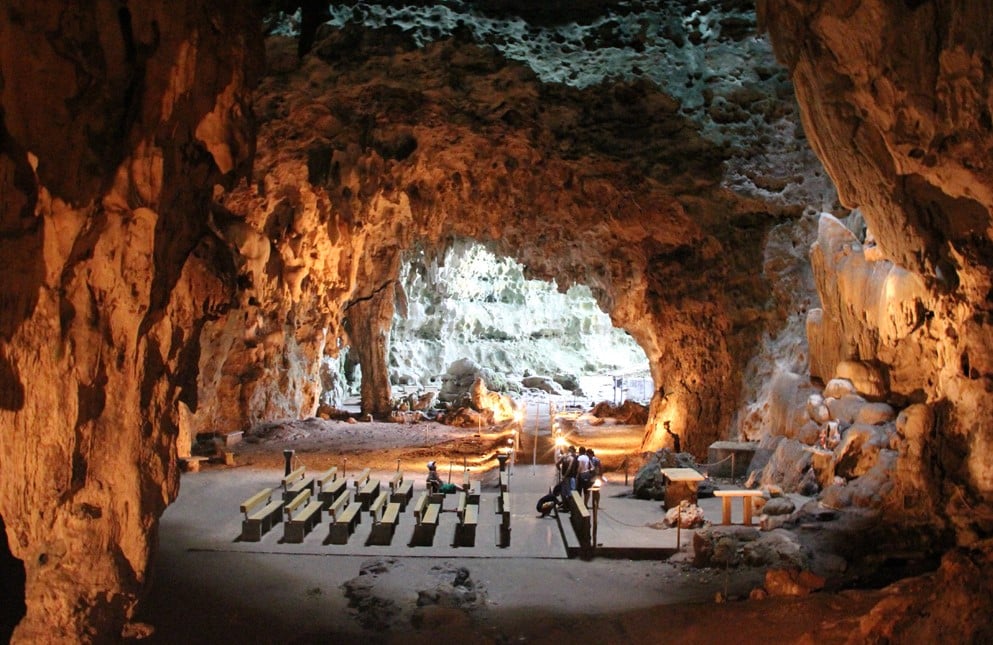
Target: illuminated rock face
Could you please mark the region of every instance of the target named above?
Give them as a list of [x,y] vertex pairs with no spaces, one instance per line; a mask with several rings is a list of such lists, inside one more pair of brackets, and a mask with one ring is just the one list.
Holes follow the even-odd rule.
[[116,636],[144,582],[159,515],[178,490],[175,449],[178,401],[195,407],[197,336],[205,321],[229,308],[234,286],[229,254],[206,229],[204,215],[215,183],[225,183],[247,168],[255,137],[245,116],[250,78],[260,66],[260,51],[249,39],[251,16],[200,2],[94,2],[81,6],[35,0],[6,3],[0,15],[0,200],[0,250],[5,272],[0,286],[0,506],[11,551],[25,565],[27,613],[13,636],[19,642],[71,642]]
[[844,204],[860,208],[877,247],[867,259],[859,242],[824,220],[813,256],[824,308],[810,327],[812,344],[818,348],[814,369],[830,371],[840,360],[852,358],[876,362],[887,375],[890,389],[908,400],[929,404],[937,414],[936,440],[925,446],[921,458],[928,475],[943,482],[927,491],[937,493],[940,510],[956,527],[959,540],[966,543],[993,531],[993,465],[989,456],[993,438],[993,320],[989,295],[993,286],[993,252],[990,211],[993,206],[993,178],[987,157],[993,144],[991,84],[993,43],[988,36],[993,14],[990,3],[912,2],[874,0],[857,3],[832,3],[814,11],[804,2],[769,0],[759,6],[779,56],[792,72],[810,141],[838,186]]
[[[272,38],[268,44],[269,72],[258,90],[256,108],[261,124],[254,181],[220,197],[227,218],[273,244],[269,254],[235,254],[241,270],[238,317],[211,324],[202,343],[223,350],[202,355],[201,400],[210,401],[192,420],[193,428],[229,430],[282,410],[285,416],[310,415],[315,397],[301,387],[319,381],[316,360],[308,380],[290,374],[302,355],[334,354],[347,343],[362,364],[365,411],[383,414],[391,398],[384,359],[401,253],[414,245],[441,250],[454,238],[478,239],[525,265],[528,277],[589,286],[599,305],[645,349],[658,390],[645,448],[658,447],[669,439],[654,429],[669,419],[685,447],[700,454],[732,424],[739,401],[753,394],[742,389],[742,373],[764,332],[775,336],[789,317],[798,370],[805,368],[802,301],[812,292],[812,281],[800,278],[810,224],[796,222],[806,204],[830,205],[833,197],[797,132],[788,86],[771,66],[771,52],[738,35],[757,71],[731,56],[736,40],[712,28],[714,55],[695,55],[688,40],[670,45],[676,53],[666,59],[681,82],[660,90],[646,81],[581,88],[542,84],[528,68],[458,38],[418,46],[394,30],[372,31],[352,25],[325,33],[301,64],[290,39]],[[700,63],[712,65],[703,79],[686,72]],[[784,252],[767,252],[766,239],[775,238]],[[780,290],[771,283],[782,275],[794,283]],[[266,337],[293,339],[295,344],[263,341]],[[253,399],[250,392],[267,392],[268,399]]]

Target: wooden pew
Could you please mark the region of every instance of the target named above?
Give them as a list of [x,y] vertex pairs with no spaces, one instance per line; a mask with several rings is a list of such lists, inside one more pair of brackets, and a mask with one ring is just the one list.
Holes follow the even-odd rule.
[[762,492],[757,490],[741,489],[736,489],[732,490],[718,490],[714,491],[714,496],[722,499],[722,524],[726,525],[731,524],[731,500],[736,497],[742,499],[743,509],[743,519],[742,524],[747,525],[752,525],[752,520],[753,498],[763,496]]
[[456,510],[457,516],[461,523],[467,504],[467,494],[463,491],[458,493]]
[[344,492],[347,492],[345,478],[337,478],[323,485],[317,496],[324,505],[325,510],[329,508],[332,503]]
[[454,540],[454,547],[464,546],[471,547],[475,545],[475,540],[476,528],[478,520],[478,505],[474,504],[467,504],[459,517],[460,521],[456,526]]
[[413,513],[415,518],[415,522],[419,524],[422,516],[427,509],[429,493],[424,490],[419,496],[413,508]]
[[583,499],[582,494],[574,489],[567,501],[570,508],[570,521],[580,543],[581,549],[588,550],[591,545],[591,520],[589,511],[586,506]]
[[382,491],[369,506],[370,515],[373,522],[378,521],[379,516],[384,512],[388,501],[389,495],[386,491]]
[[284,542],[291,543],[302,543],[306,535],[316,524],[320,523],[322,503],[317,500],[310,500],[311,494],[309,490],[303,490],[290,503],[285,506],[286,520],[284,527]]
[[356,495],[356,501],[362,504],[362,510],[368,510],[374,500],[378,497],[379,493],[380,484],[379,480],[368,480],[358,491]]
[[317,485],[323,490],[327,484],[337,479],[337,467],[332,467],[327,470],[315,476]]
[[389,488],[391,492],[395,492],[402,483],[404,479],[402,472],[396,472],[391,478],[389,484]]
[[240,504],[240,509],[245,515],[242,525],[242,533],[239,539],[243,541],[258,542],[264,534],[281,521],[283,504],[282,500],[272,501],[273,488],[265,488],[260,491]]
[[470,471],[466,468],[463,475],[463,491],[468,495],[468,504],[474,504],[478,505],[480,502],[480,496],[478,490],[473,489],[471,484]]
[[[372,526],[369,537],[367,541],[367,545],[382,545],[386,546],[390,545],[394,535],[399,516],[400,508],[400,504],[395,502],[390,502],[386,507],[381,519]],[[381,496],[386,495],[385,491]]]
[[349,537],[355,531],[355,527],[360,521],[361,504],[356,501],[349,504],[345,510],[341,513],[329,527],[329,541],[333,544],[347,544]]
[[400,503],[401,511],[405,511],[407,505],[413,497],[413,480],[404,480],[392,493],[390,497],[390,503]]
[[344,489],[327,509],[332,520],[336,520],[343,512],[351,500],[351,493],[346,489]]
[[438,525],[441,508],[441,504],[429,504],[418,523],[414,528],[411,544],[411,546],[432,546],[436,530]]
[[508,471],[501,471],[499,475],[500,479],[500,492],[505,493],[509,492],[510,477]]
[[510,545],[511,522],[510,509],[510,492],[502,492],[497,499],[497,513],[501,515],[501,521],[498,528],[498,547],[505,548]]
[[497,514],[501,515],[501,524],[509,526],[510,522],[510,493],[505,492],[497,497]]
[[283,496],[284,503],[288,504],[298,496],[303,490],[309,489],[312,495],[313,491],[314,477],[306,477],[305,467],[300,467],[284,477],[282,480],[282,485],[284,489]]
[[370,469],[366,468],[357,475],[354,480],[354,485],[356,489],[358,489],[365,485],[370,479]]

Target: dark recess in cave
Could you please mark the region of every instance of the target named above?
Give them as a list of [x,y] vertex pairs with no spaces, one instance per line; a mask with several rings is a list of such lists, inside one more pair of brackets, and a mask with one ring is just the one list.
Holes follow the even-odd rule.
[[0,642],[9,642],[14,629],[26,613],[25,592],[25,570],[22,562],[11,553],[6,537],[5,525],[1,516],[0,519],[0,579]]

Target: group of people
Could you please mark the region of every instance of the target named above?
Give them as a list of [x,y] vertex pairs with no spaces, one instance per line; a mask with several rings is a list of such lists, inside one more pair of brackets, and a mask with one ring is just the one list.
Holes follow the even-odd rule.
[[563,499],[567,499],[573,490],[577,490],[583,494],[584,500],[588,505],[589,497],[589,492],[597,478],[602,476],[602,464],[592,448],[581,447],[577,450],[573,444],[560,454],[556,463],[561,485],[561,494]]
[[558,482],[551,492],[540,499],[537,505],[537,510],[544,516],[548,515],[557,503],[563,509],[573,490],[577,490],[583,494],[584,503],[588,505],[589,501],[590,490],[598,478],[602,477],[602,465],[600,460],[595,454],[594,450],[581,447],[577,450],[576,446],[569,446],[567,450],[563,450],[556,456],[556,465]]

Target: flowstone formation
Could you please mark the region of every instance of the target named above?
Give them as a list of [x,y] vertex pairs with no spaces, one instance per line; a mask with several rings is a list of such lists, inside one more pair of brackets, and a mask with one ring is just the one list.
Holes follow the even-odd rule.
[[[972,594],[989,598],[989,537],[993,532],[993,467],[989,452],[993,436],[993,341],[991,216],[993,184],[988,158],[993,142],[993,45],[988,36],[993,20],[993,6],[980,2],[912,2],[873,0],[817,6],[793,0],[764,0],[758,7],[780,58],[792,72],[810,141],[835,181],[844,204],[861,209],[868,231],[852,236],[826,217],[822,219],[814,256],[823,308],[810,313],[811,369],[826,379],[853,359],[868,390],[884,384],[889,402],[906,407],[914,423],[897,422],[896,432],[911,445],[892,466],[900,505],[912,516],[917,509],[935,508],[930,522],[949,524],[957,541],[969,549],[948,554],[936,579],[954,579],[953,571],[969,570],[968,579],[985,576],[986,582],[971,590],[942,587],[949,597]],[[940,637],[988,640],[989,620],[969,602],[960,611],[929,614],[882,608],[876,620],[864,625],[869,637],[883,633],[891,639]]]

